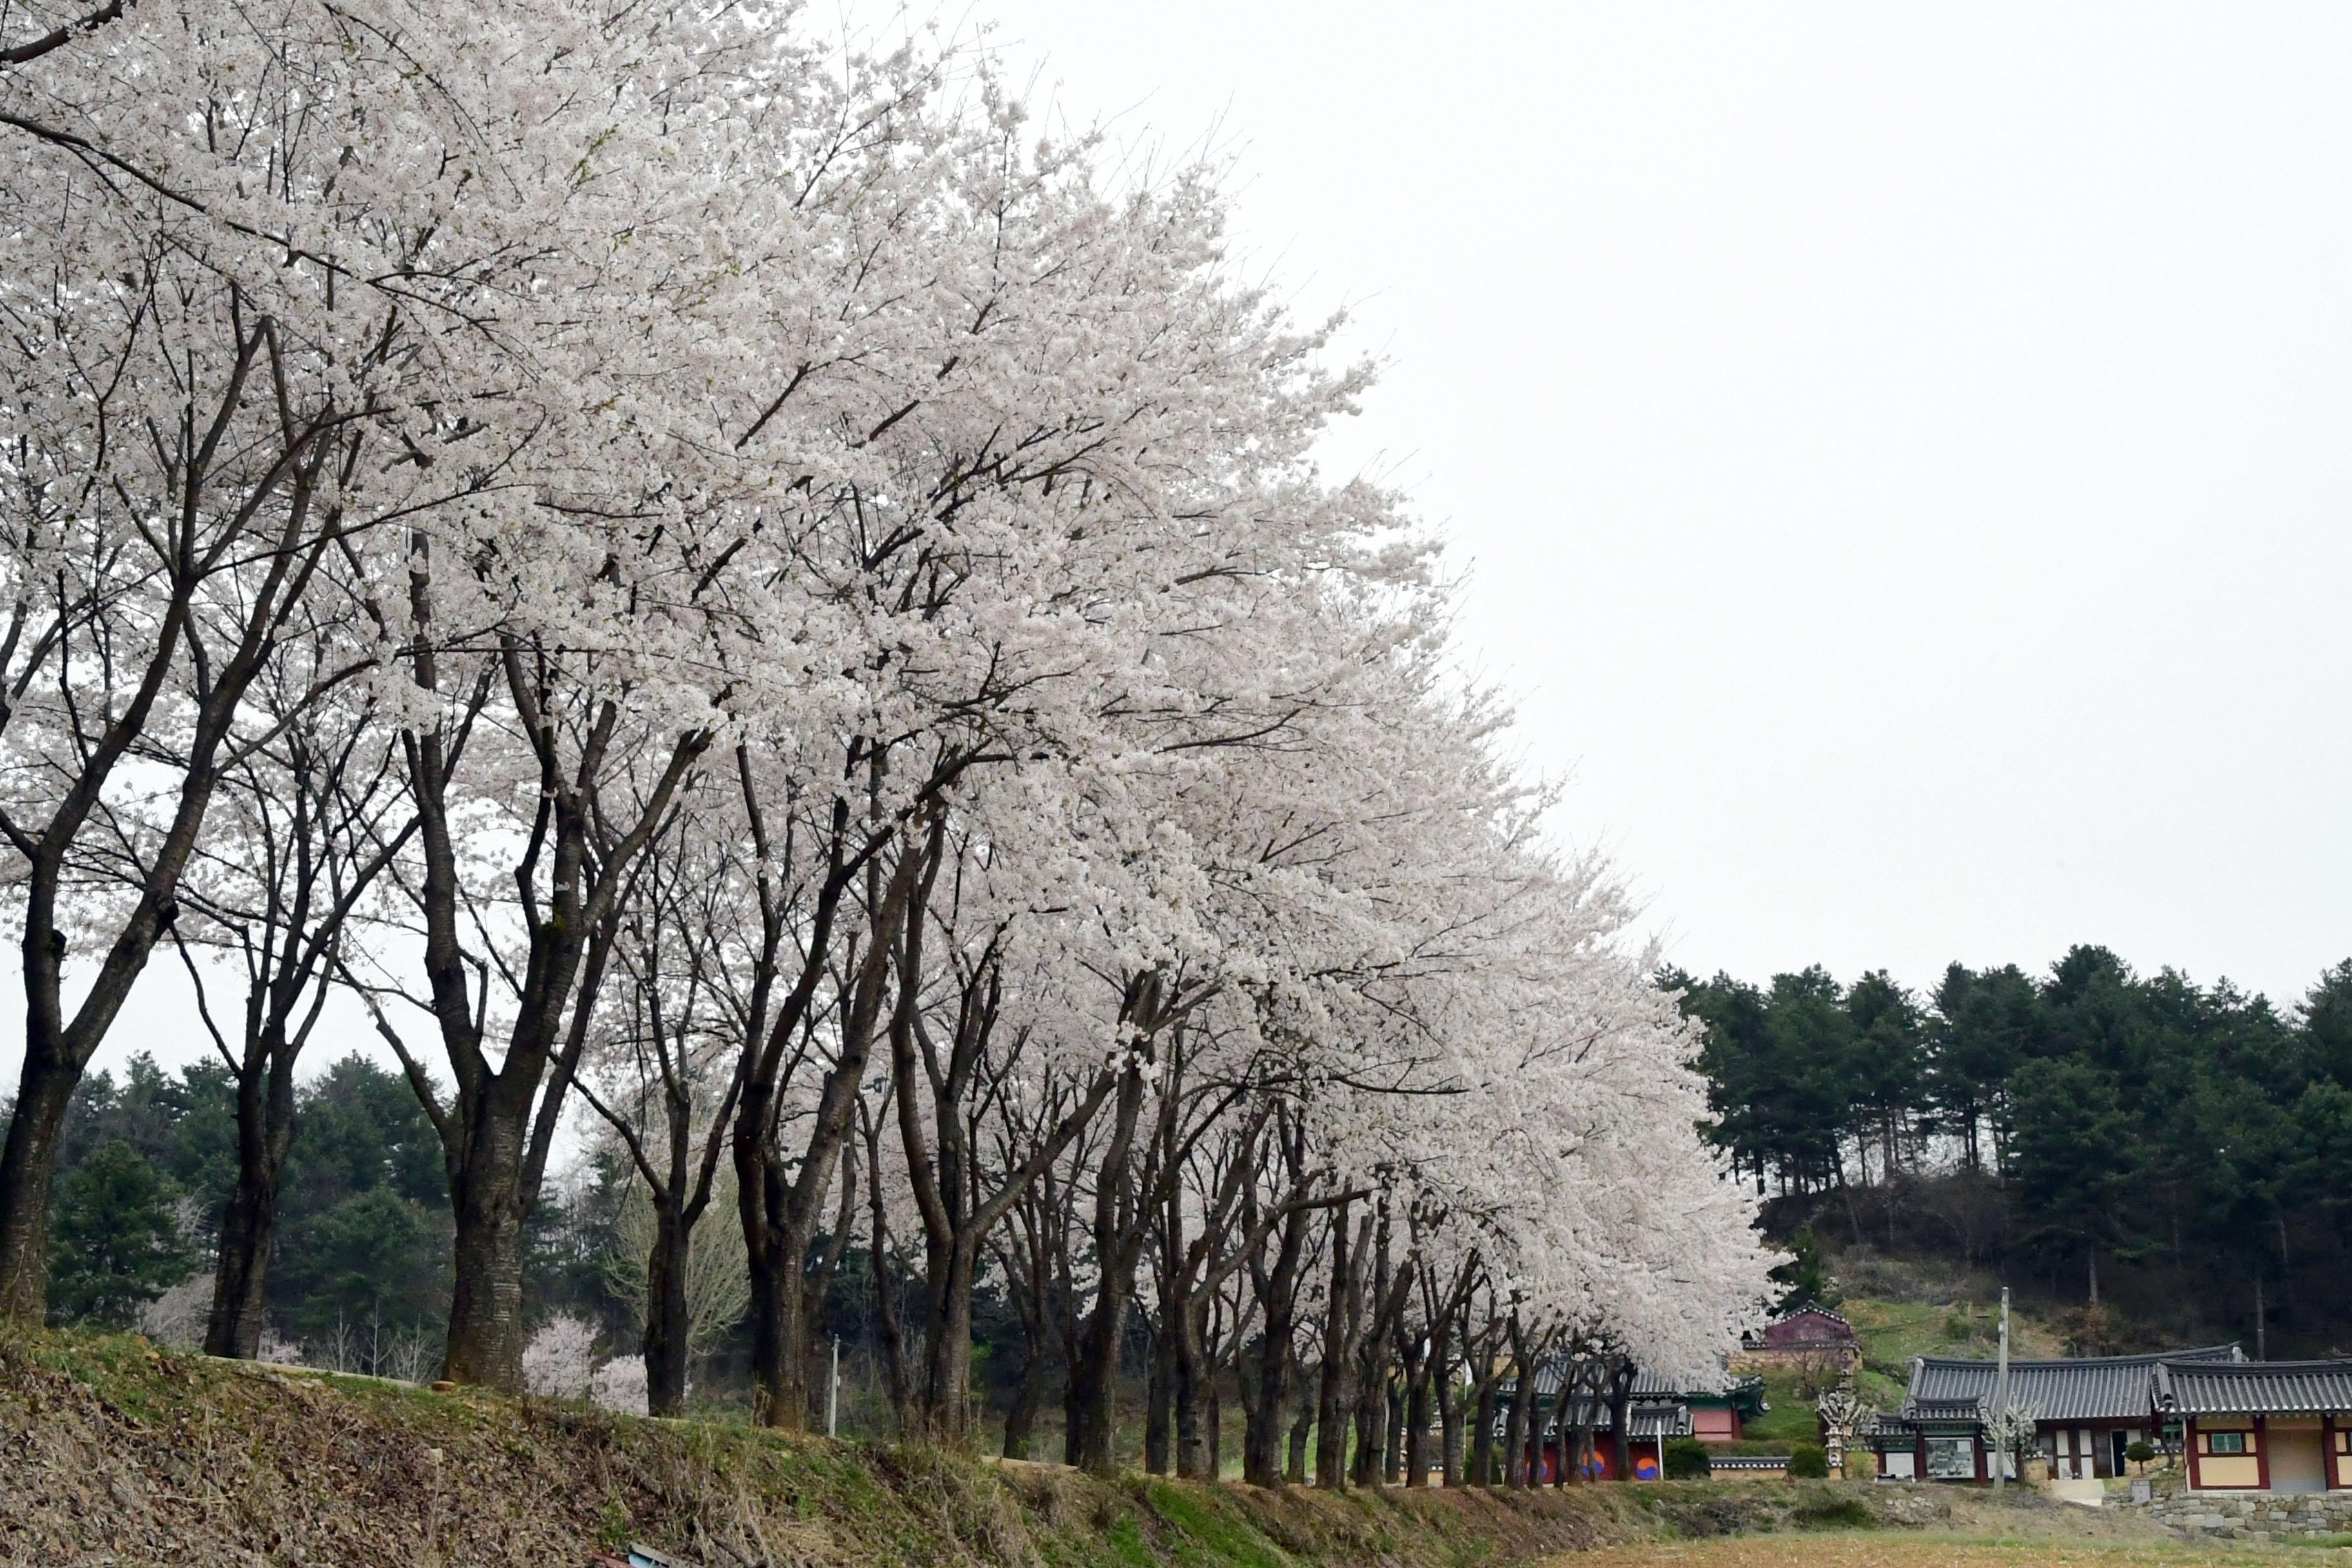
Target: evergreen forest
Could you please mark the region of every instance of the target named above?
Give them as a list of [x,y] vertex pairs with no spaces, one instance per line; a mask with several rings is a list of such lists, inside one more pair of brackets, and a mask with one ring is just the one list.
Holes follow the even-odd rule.
[[1913,992],[1880,970],[1843,984],[1818,965],[1758,984],[1666,971],[1658,979],[1703,1026],[1714,1139],[1767,1202],[1767,1226],[1800,1257],[1783,1274],[1801,1292],[1834,1294],[1835,1253],[1855,1247],[1989,1269],[2066,1313],[2083,1350],[2121,1352],[2192,1337],[2241,1340],[2248,1354],[2326,1354],[2352,1336],[2342,1283],[2352,1262],[2352,962],[2330,969],[2292,1006],[2168,970],[2139,975],[2106,948],[2079,945],[2044,973],[1952,963],[1930,993]]

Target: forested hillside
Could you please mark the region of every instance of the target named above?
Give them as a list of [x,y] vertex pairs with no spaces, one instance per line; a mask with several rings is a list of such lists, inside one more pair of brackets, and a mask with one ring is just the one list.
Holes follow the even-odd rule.
[[1770,1226],[1811,1261],[1788,1273],[1811,1287],[1823,1253],[1848,1247],[1953,1257],[2073,1308],[2074,1338],[2089,1348],[2168,1332],[2230,1335],[2275,1354],[2325,1351],[2352,1331],[2344,1293],[2352,1194],[2352,963],[2331,969],[2290,1006],[2168,970],[2140,976],[2105,949],[2080,946],[2039,976],[2013,965],[1975,970],[1954,963],[1929,994],[1916,994],[1877,971],[1843,984],[1818,966],[1758,985],[1720,974],[1703,983],[1676,971],[1660,976],[1704,1026],[1715,1139],[1768,1202]]

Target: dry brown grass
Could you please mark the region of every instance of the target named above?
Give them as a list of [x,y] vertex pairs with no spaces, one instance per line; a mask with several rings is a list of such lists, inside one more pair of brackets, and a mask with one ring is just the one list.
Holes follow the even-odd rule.
[[2143,1563],[2189,1568],[2202,1564],[2243,1568],[2250,1564],[2334,1562],[2337,1552],[2266,1553],[2147,1541],[2038,1539],[2005,1542],[1971,1541],[1935,1535],[1875,1534],[1754,1537],[1613,1547],[1554,1560],[1547,1568],[2118,1568]]

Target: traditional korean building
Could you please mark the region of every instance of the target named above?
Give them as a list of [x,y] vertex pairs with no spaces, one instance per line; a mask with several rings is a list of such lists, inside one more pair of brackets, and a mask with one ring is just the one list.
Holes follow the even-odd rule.
[[2153,1402],[2159,1419],[2177,1431],[2190,1490],[2294,1492],[2352,1489],[2352,1360],[2297,1362],[2224,1362],[2168,1358],[2153,1368]]
[[[1628,1410],[1628,1456],[1633,1479],[1656,1479],[1662,1473],[1664,1442],[1682,1436],[1706,1442],[1738,1441],[1746,1423],[1767,1410],[1760,1377],[1725,1377],[1720,1387],[1684,1388],[1676,1382],[1637,1372],[1631,1390]],[[1593,1479],[1614,1479],[1614,1415],[1608,1401],[1572,1397],[1541,1433],[1529,1432],[1530,1466],[1546,1483],[1559,1477],[1563,1448],[1580,1426],[1592,1434],[1592,1452],[1586,1458],[1586,1473]],[[1557,1359],[1538,1366],[1535,1379],[1535,1420],[1539,1420],[1559,1395],[1569,1367]],[[1516,1380],[1507,1379],[1496,1389],[1496,1438],[1507,1436],[1509,1408],[1517,1393]]]
[[[2241,1357],[2236,1345],[2220,1345],[2150,1355],[2010,1361],[2010,1399],[2013,1406],[2035,1412],[2040,1447],[2055,1480],[2087,1480],[2126,1474],[2126,1451],[2133,1441],[2156,1441],[2161,1435],[2155,1389],[2159,1364],[2200,1366],[2232,1363]],[[1881,1417],[1862,1437],[1878,1456],[1878,1474],[1885,1478],[1987,1482],[1992,1474],[1984,1425],[1997,1400],[1998,1364],[1995,1361],[1923,1357],[1913,1360],[1906,1399],[1897,1415]]]
[[1741,1352],[1734,1365],[1744,1368],[1789,1366],[1811,1364],[1843,1371],[1857,1366],[1861,1358],[1859,1338],[1849,1320],[1820,1305],[1807,1304],[1780,1314],[1759,1330],[1743,1336]]

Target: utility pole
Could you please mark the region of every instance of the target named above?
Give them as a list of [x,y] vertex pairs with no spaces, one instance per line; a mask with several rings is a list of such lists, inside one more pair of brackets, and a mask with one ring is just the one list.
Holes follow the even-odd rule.
[[1991,1458],[1993,1488],[1997,1492],[2003,1488],[2009,1418],[2010,1289],[2004,1286],[2001,1292],[1995,1405],[1990,1426],[1996,1434],[1999,1447]]
[[826,1394],[825,1427],[828,1439],[837,1436],[837,1408],[840,1380],[839,1370],[839,1335],[834,1334],[831,1341],[831,1363]]

